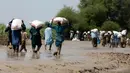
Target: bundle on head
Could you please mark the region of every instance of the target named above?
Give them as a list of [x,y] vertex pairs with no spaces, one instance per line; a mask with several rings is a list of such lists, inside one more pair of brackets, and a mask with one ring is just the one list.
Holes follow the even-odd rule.
[[36,27],[34,28],[39,28],[43,26],[44,23],[43,22],[38,20],[33,20],[35,21],[30,22],[31,26]]
[[21,29],[22,21],[21,19],[15,19],[12,21],[11,28],[13,30],[17,30]]
[[[66,18],[62,17],[57,17],[53,18],[53,23],[60,25],[59,24],[63,25],[68,24],[68,20]],[[52,22],[52,20],[49,21]]]

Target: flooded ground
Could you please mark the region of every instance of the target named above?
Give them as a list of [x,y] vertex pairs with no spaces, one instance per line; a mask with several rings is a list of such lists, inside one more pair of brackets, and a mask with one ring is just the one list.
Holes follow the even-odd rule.
[[23,52],[19,54],[19,56],[12,54],[12,51],[10,50],[5,46],[0,46],[1,50],[0,48],[0,73],[130,73],[130,49],[129,47],[125,48],[111,48],[98,46],[98,48],[93,48],[90,42],[79,42],[65,41],[63,44],[62,52],[60,57],[55,57],[54,58],[53,53],[56,49],[55,50],[55,45],[53,45],[52,50],[51,52],[47,50],[45,51],[43,46],[38,54],[33,54],[32,52],[31,45],[27,45],[28,52],[26,53]]

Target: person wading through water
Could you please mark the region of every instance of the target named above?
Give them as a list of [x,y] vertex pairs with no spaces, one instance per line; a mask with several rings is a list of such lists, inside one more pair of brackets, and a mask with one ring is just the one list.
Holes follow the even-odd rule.
[[49,49],[51,52],[51,48],[53,43],[52,32],[52,30],[49,26],[49,22],[46,22],[45,24],[47,27],[44,32],[45,40],[45,51],[48,44],[49,45]]
[[26,28],[26,27],[23,21],[24,20],[20,20],[22,21],[21,27],[22,28],[17,30],[11,29],[12,33],[12,43],[14,51],[14,53],[18,54],[19,52],[19,46],[21,43],[21,30],[27,29]]
[[21,35],[22,39],[21,37],[21,47],[20,52],[22,52],[23,48],[25,52],[27,52],[26,45],[27,33],[25,29],[23,31],[22,29]]
[[[36,28],[33,26],[31,26],[30,32],[31,36],[31,40],[33,53],[37,53],[40,49],[42,44],[41,41],[41,36],[40,31],[42,27],[38,28]],[[37,50],[35,49],[36,47],[37,45]]]
[[57,25],[53,26],[52,27],[53,21],[53,19],[51,23],[49,26],[56,31],[56,39],[55,44],[57,48],[57,49],[56,53],[55,51],[53,55],[55,56],[59,55],[60,56],[62,45],[62,44],[64,40],[64,30],[69,26],[71,26],[69,24],[65,25],[62,25],[62,22],[57,22]]

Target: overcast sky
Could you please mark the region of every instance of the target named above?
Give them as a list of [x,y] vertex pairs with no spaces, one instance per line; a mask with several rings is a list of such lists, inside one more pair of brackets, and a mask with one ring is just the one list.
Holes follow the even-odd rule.
[[19,18],[23,19],[28,26],[27,22],[28,23],[30,21],[35,20],[35,19],[44,21],[49,20],[54,17],[61,8],[63,8],[64,5],[71,6],[74,8],[77,8],[78,3],[79,5],[79,0],[0,0],[1,1],[0,4],[0,22],[3,23],[7,24],[9,20],[10,21],[13,18]]

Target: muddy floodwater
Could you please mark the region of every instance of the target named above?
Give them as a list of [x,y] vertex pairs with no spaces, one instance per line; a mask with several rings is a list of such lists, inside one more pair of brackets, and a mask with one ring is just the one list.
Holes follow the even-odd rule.
[[65,41],[63,44],[63,46],[60,57],[57,57],[53,56],[53,53],[56,49],[55,45],[53,45],[52,50],[53,51],[45,50],[43,45],[39,53],[37,54],[32,53],[31,45],[27,45],[27,49],[28,51],[26,54],[24,51],[18,55],[15,55],[11,52],[13,51],[9,49],[5,46],[0,46],[0,73],[130,73],[130,49],[129,47],[123,48],[115,48],[103,47],[99,45],[97,48],[93,48],[91,44],[91,42],[83,41],[85,42]]

